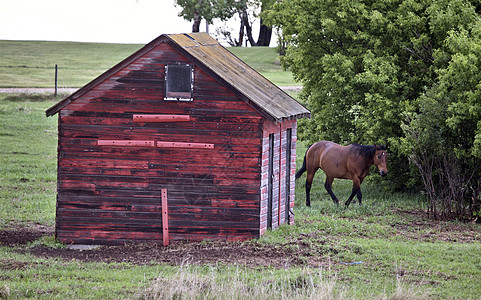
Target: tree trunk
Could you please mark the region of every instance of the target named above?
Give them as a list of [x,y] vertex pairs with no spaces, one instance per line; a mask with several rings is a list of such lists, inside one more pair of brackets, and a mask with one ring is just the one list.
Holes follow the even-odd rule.
[[261,19],[261,24],[259,33],[259,37],[257,42],[257,46],[269,46],[272,34],[272,28],[264,24],[262,18]]
[[246,29],[246,33],[251,46],[257,46],[257,45],[253,38],[252,33],[252,28],[248,20],[248,18],[247,7],[244,7],[241,14],[242,18],[241,17],[242,21],[243,22]]
[[194,16],[192,30],[192,32],[199,32],[200,30],[200,25],[202,18],[200,15],[200,11],[198,10],[196,10]]
[[244,35],[244,20],[242,16],[242,12],[239,12],[239,16],[241,21],[239,22],[241,23],[239,33],[239,38],[237,46],[240,47],[242,47]]

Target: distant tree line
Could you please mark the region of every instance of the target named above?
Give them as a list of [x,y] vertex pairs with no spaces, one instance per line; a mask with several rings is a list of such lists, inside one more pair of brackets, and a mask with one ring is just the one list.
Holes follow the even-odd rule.
[[324,139],[346,144],[353,142],[371,144],[388,142],[391,150],[389,161],[391,186],[401,189],[417,191],[420,187],[428,199],[428,211],[434,218],[447,219],[480,220],[481,159],[481,3],[476,0],[438,0],[424,1],[402,0],[289,0],[274,2],[263,15],[264,20],[282,33],[280,39],[287,47],[282,63],[304,86],[301,97],[312,112],[312,120],[302,120],[299,126],[300,137],[310,143]]

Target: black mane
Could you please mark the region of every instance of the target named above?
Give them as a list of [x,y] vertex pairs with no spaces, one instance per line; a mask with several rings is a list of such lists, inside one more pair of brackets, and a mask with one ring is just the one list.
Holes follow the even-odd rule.
[[375,156],[376,150],[387,150],[387,147],[384,145],[377,145],[377,147],[372,145],[362,145],[354,143],[353,145],[352,143],[353,148],[361,155],[371,158]]

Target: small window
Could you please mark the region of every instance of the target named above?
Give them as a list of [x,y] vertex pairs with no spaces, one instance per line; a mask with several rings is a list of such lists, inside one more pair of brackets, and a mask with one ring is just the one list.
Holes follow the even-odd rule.
[[193,69],[192,65],[186,64],[174,64],[170,65],[165,65],[165,100],[170,100],[193,101]]

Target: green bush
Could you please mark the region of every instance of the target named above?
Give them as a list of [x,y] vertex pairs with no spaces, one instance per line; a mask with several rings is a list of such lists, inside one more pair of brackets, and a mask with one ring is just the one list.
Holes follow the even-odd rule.
[[[407,0],[390,1],[308,0],[278,1],[264,18],[282,31],[282,39],[288,43],[287,53],[281,61],[305,87],[301,97],[312,113],[312,119],[301,121],[299,128],[299,137],[312,143],[323,138],[344,144],[353,142],[367,144],[390,142],[391,147],[389,163],[390,179],[393,187],[400,188],[424,187],[432,202],[441,195],[457,194],[442,207],[444,217],[472,217],[479,208],[480,175],[478,158],[481,154],[481,108],[479,63],[481,40],[480,11],[476,1],[460,0],[441,0],[418,2]],[[428,151],[432,157],[426,157],[428,165],[434,161],[432,183],[426,181],[425,167],[419,165],[420,151]],[[438,209],[431,208],[432,214],[438,216]],[[437,195],[431,195],[433,188]]]

